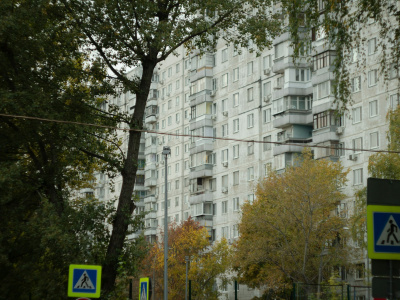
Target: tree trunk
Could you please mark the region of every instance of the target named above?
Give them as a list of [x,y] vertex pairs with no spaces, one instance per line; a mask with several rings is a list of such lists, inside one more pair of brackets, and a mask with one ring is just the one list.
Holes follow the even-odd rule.
[[[102,288],[104,292],[108,293],[113,290],[117,273],[119,258],[122,253],[123,248],[129,221],[136,206],[133,200],[133,192],[137,169],[137,160],[139,151],[141,132],[135,131],[130,131],[129,134],[127,156],[121,173],[122,179],[122,185],[110,240],[107,251],[105,260],[103,264],[102,279]],[[136,104],[134,112],[130,122],[130,129],[142,129],[144,113],[148,95],[150,90],[151,80],[156,63],[154,59],[154,62],[143,64],[143,74],[140,82],[139,89],[136,93]]]

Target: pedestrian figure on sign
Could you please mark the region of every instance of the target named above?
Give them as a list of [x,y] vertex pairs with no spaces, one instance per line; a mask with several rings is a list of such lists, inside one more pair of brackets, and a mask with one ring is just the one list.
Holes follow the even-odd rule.
[[[396,241],[396,243],[400,243],[399,242],[395,234],[395,231],[397,234],[398,230],[398,228],[395,224],[394,225],[392,220],[389,221],[390,225],[390,228],[386,231],[390,233],[388,234],[387,239],[387,243],[389,243],[390,237],[393,236],[393,237]],[[392,243],[393,245],[393,240]]]
[[87,281],[88,277],[85,272],[83,275],[83,278],[81,282],[81,287],[83,287],[83,283],[84,285],[85,283],[87,288],[92,288],[88,285]]

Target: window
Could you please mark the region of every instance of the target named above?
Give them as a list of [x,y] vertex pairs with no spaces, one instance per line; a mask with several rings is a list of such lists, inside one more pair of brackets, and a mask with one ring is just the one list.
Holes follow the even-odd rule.
[[175,148],[175,152],[176,156],[179,156],[179,146],[176,146]]
[[235,93],[234,95],[233,93],[233,107],[237,107],[239,104],[239,93]]
[[188,86],[190,83],[190,78],[191,77],[187,76],[185,78],[185,86]]
[[362,137],[358,137],[360,138],[356,138],[352,140],[352,145],[353,151],[356,155],[356,153],[361,153],[361,152],[363,148],[363,144]]
[[176,66],[176,73],[179,73],[180,71],[180,63],[177,63]]
[[239,183],[239,171],[235,171],[234,173],[233,171],[233,185],[238,185]]
[[269,123],[271,120],[271,109],[269,108],[270,109],[265,109],[263,112],[263,122],[265,123]]
[[263,92],[264,96],[272,95],[271,94],[271,82],[267,82],[263,84]]
[[251,114],[247,115],[247,128],[250,128],[254,127],[254,115],[252,112]]
[[247,180],[250,181],[254,180],[254,167],[249,167],[247,170]]
[[369,87],[374,86],[377,84],[377,70],[372,70],[368,72],[368,85]]
[[239,211],[240,207],[240,204],[239,197],[235,197],[234,199],[233,197],[233,211]]
[[337,117],[334,111],[324,111],[314,115],[314,130],[317,129],[324,128],[330,126],[343,126],[343,118],[341,117]]
[[351,89],[353,93],[358,92],[361,90],[361,76],[357,76],[359,77],[352,78],[351,81]]
[[223,175],[221,179],[222,181],[222,187],[224,188],[228,188],[228,175],[224,175],[224,177]]
[[226,73],[222,75],[221,80],[222,83],[221,84],[222,87],[227,87],[228,85],[228,73]]
[[235,145],[233,147],[233,158],[235,159],[239,158],[239,144]]
[[181,181],[177,180],[175,182],[175,188],[177,191],[180,187],[180,182]]
[[295,81],[301,82],[305,82],[310,80],[311,78],[311,73],[309,69],[296,69],[296,72]]
[[168,77],[171,77],[172,75],[172,67],[169,67],[168,70]]
[[284,43],[280,43],[280,44],[275,45],[275,59],[277,59],[283,57],[285,54],[285,45]]
[[180,121],[180,113],[176,113],[176,123],[179,123]]
[[265,177],[269,176],[270,173],[272,169],[272,163],[267,163],[265,164],[264,165],[264,176],[267,176]]
[[335,57],[334,52],[332,51],[328,51],[321,53],[313,57],[313,65],[314,71],[330,66],[333,64]]
[[226,48],[222,50],[221,55],[221,61],[222,63],[227,61],[228,59],[228,49]]
[[379,134],[378,132],[374,132],[370,134],[370,149],[378,148],[379,146]]
[[[234,226],[233,224],[232,231],[233,238],[237,238],[239,235],[239,229],[238,224],[235,224]],[[237,286],[237,290],[239,291],[239,283]]]
[[239,77],[239,69],[238,67],[234,69],[233,72],[233,82],[238,81]]
[[376,51],[376,38],[371,38],[373,39],[368,40],[368,55],[371,55],[375,53]]
[[249,76],[253,74],[253,62],[249,62],[248,64],[247,62],[247,76]]
[[341,157],[345,155],[345,148],[344,150],[345,146],[344,143],[338,143],[336,146],[335,152],[335,156]]
[[[225,238],[229,238],[229,228],[230,227],[226,226],[221,228],[222,230],[222,237]],[[227,292],[228,288],[227,290],[227,284],[224,284],[222,288],[222,291]]]
[[168,126],[172,125],[172,118],[170,115],[168,118]]
[[374,101],[369,102],[369,115],[370,117],[374,117],[377,116],[378,112],[378,101],[376,100],[372,100]]
[[169,96],[172,91],[172,84],[169,84],[168,87],[168,92],[167,96]]
[[180,88],[180,81],[179,78],[176,82],[176,88],[174,89],[179,90]]
[[222,137],[224,137],[228,136],[229,132],[228,134],[228,124],[224,124],[223,126],[222,124]]
[[180,164],[178,163],[176,163],[175,166],[175,173],[178,173],[180,168]]
[[390,66],[389,75],[389,79],[393,79],[398,77],[399,75],[399,71],[400,71],[397,64],[396,63],[392,63]]
[[254,200],[254,194],[248,194],[247,199],[248,200],[250,204],[252,204]]
[[190,59],[186,59],[184,63],[184,66],[185,70],[189,68],[190,66]]
[[352,111],[353,124],[355,124],[361,122],[362,118],[362,112],[361,105],[360,107],[354,108]]
[[321,99],[330,95],[330,81],[328,81],[318,84],[317,89],[317,91],[318,99]]
[[175,100],[175,105],[178,106],[179,106],[180,102],[180,98],[178,95]]
[[216,191],[217,186],[216,183],[216,178],[211,179],[209,181],[210,191]]
[[254,154],[254,142],[249,142],[247,143],[248,155],[250,155]]
[[355,277],[357,279],[363,279],[365,275],[365,267],[364,263],[359,263],[361,264],[356,264]]
[[248,102],[252,101],[254,100],[253,95],[253,88],[248,88],[247,91],[247,98]]
[[237,118],[238,119],[234,119],[233,122],[233,132],[235,133],[239,132],[239,119]]
[[215,91],[218,89],[218,81],[215,77],[213,80],[212,78],[212,90]]
[[264,141],[263,147],[263,151],[266,151],[271,150],[271,135],[263,137],[263,143]]
[[228,149],[225,149],[221,151],[221,156],[222,162],[227,162],[228,160]]
[[391,108],[394,109],[398,106],[399,102],[399,96],[398,94],[394,94],[389,96],[390,104]]
[[221,107],[223,112],[226,112],[228,109],[228,99],[223,99],[221,102]]
[[266,69],[271,68],[272,64],[271,55],[266,55],[268,56],[264,56],[263,59],[263,69],[266,70]]
[[165,120],[162,120],[162,129],[164,129],[166,125]]

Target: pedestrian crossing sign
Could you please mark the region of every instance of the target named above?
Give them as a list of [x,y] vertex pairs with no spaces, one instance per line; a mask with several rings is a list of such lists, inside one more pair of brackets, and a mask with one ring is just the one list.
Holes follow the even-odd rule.
[[139,296],[139,300],[149,300],[149,285],[150,287],[149,281],[150,281],[148,277],[144,277],[146,278],[140,278]]
[[101,275],[102,267],[94,265],[75,265],[71,264],[69,268],[68,293],[68,297],[84,297],[99,298],[101,289]]
[[369,258],[374,259],[400,260],[400,206],[367,205],[367,221],[368,243],[368,252]]

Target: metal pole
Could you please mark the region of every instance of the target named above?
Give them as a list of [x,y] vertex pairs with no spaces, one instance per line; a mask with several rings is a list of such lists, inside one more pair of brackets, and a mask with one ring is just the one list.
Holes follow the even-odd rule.
[[193,280],[189,280],[189,300],[191,300],[191,289],[192,283],[191,285],[192,281]]
[[189,256],[185,256],[186,266],[186,277],[185,292],[185,300],[188,300],[188,270]]
[[170,147],[164,145],[162,154],[165,155],[165,202],[164,211],[165,209],[164,216],[164,300],[168,300],[168,268],[167,264],[168,258],[168,183],[167,179],[168,171],[168,165],[167,160],[168,156],[171,152]]
[[236,300],[238,300],[238,294],[237,296],[238,292],[237,290],[238,284],[236,280],[235,279],[234,285],[235,289],[235,293],[234,298]]
[[393,269],[392,260],[389,260],[389,269],[390,275],[389,284],[390,288],[389,295],[389,300],[393,300]]
[[129,299],[132,300],[133,299],[132,296],[133,296],[132,293],[132,279],[130,279],[129,284]]

